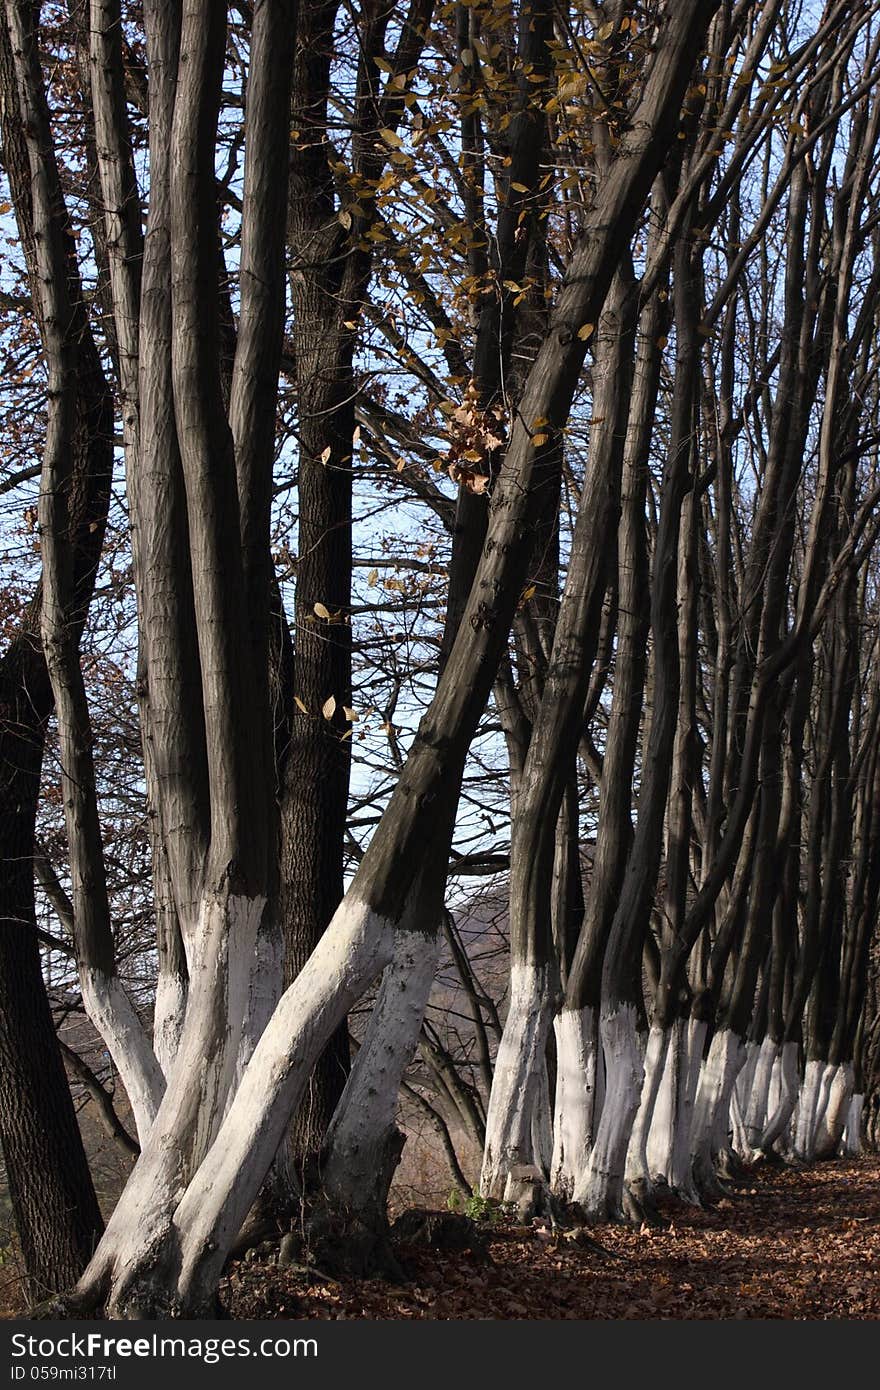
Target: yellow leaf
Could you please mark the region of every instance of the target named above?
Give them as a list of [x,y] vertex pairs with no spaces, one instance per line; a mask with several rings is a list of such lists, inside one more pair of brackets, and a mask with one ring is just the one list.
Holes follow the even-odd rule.
[[578,336],[580,340],[586,341],[593,335],[595,328],[595,324],[587,322],[578,330]]
[[308,709],[304,702],[299,698],[301,697],[294,695],[294,701],[296,705],[302,713],[307,714],[309,713]]
[[533,446],[537,448],[542,446],[548,442],[549,435],[545,433],[541,433],[533,436],[532,439]]
[[666,335],[662,335],[656,339],[656,344],[660,349],[665,348],[668,342],[668,339]]
[[369,587],[375,587],[378,580],[378,570],[374,568],[369,571],[367,583]]
[[536,594],[536,586],[533,584],[527,587],[523,592],[522,597],[522,601],[525,602],[531,599]]
[[322,707],[322,714],[325,719],[331,720],[336,708],[336,701],[334,696],[330,695],[325,701]]
[[586,93],[588,85],[588,79],[585,74],[569,73],[564,75],[559,84],[559,100],[568,101],[575,97],[581,96]]
[[352,708],[344,705],[343,710],[344,717],[350,722],[354,722],[358,720],[359,716],[357,712]]
[[510,187],[518,192],[525,193],[529,192],[528,186],[519,182],[511,182]]
[[314,603],[313,610],[316,616],[324,620],[329,621],[331,617],[329,609],[322,602]]
[[383,128],[379,133],[386,144],[396,148],[400,148],[403,142],[400,136],[394,131],[388,128]]
[[327,445],[320,455],[320,460],[322,464],[326,465],[331,456],[331,447]]

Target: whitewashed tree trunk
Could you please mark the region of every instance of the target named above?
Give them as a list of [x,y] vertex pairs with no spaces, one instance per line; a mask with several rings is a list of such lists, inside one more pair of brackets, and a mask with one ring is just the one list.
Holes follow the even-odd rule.
[[731,1105],[733,1105],[733,1097],[734,1095],[739,1107],[740,1117],[745,1115],[752,1090],[753,1081],[759,1058],[760,1046],[754,1042],[750,1041],[746,1043],[746,1052],[745,1061],[738,1075],[732,1096]]
[[823,1131],[828,1104],[832,1085],[836,1071],[836,1067],[826,1061],[821,1076],[816,1107],[814,1147]]
[[639,1043],[637,1014],[632,1005],[624,1004],[601,1015],[600,1031],[606,1069],[605,1101],[587,1168],[578,1176],[573,1196],[595,1220],[618,1219],[623,1213],[623,1192],[626,1157],[632,1128],[639,1106],[644,1070],[643,1054]]
[[[215,1142],[193,1178],[179,1160],[181,1129],[191,1129],[201,1096],[201,1086],[186,1087],[187,1078],[198,1074],[205,1040],[191,1002],[180,1056],[149,1142],[107,1226],[105,1236],[76,1291],[86,1299],[106,1291],[110,1316],[134,1316],[144,1307],[204,1306],[212,1296],[225,1254],[237,1234],[278,1149],[288,1118],[302,1093],[314,1064],[338,1024],[393,956],[394,927],[349,893],[303,971],[283,996],[261,1039]],[[173,1220],[177,1234],[173,1254],[175,1269],[168,1270],[167,1238]],[[162,1257],[151,1263],[151,1253],[161,1251]]]
[[815,1155],[815,1140],[819,1114],[820,1096],[824,1067],[822,1060],[812,1059],[807,1061],[798,1099],[797,1120],[794,1141],[794,1152],[797,1158],[804,1162],[812,1162]]
[[776,1144],[783,1140],[791,1124],[798,1098],[798,1044],[792,1040],[783,1044],[778,1060],[778,1073],[778,1097],[774,1106],[768,1105],[768,1120],[760,1140],[759,1147],[763,1152],[767,1152]]
[[598,1119],[597,1098],[598,1039],[595,1012],[591,1007],[578,1010],[564,1009],[554,1019],[557,1065],[553,1139],[554,1143],[551,1165],[551,1187],[555,1194],[565,1199],[572,1196],[577,1175],[585,1169],[593,1142],[594,1127]]
[[729,1105],[729,1126],[731,1135],[729,1147],[736,1155],[745,1161],[750,1154],[746,1136],[745,1124],[740,1096],[735,1086],[734,1088]]
[[415,1049],[436,970],[440,946],[439,935],[412,931],[397,933],[393,959],[386,968],[361,1047],[350,1072],[327,1135],[327,1157],[322,1171],[323,1185],[330,1199],[344,1210],[384,1216],[387,1196],[388,1142],[394,1133],[401,1079]]
[[642,1196],[647,1197],[656,1181],[656,1171],[652,1166],[652,1151],[654,1156],[663,1148],[663,1137],[656,1138],[664,1128],[665,1117],[657,1114],[665,1086],[668,1093],[668,1059],[674,1036],[674,1029],[668,1030],[655,1025],[650,1030],[645,1053],[644,1072],[639,1106],[633,1125],[626,1156],[625,1182]]
[[862,1135],[862,1118],[864,1102],[864,1095],[856,1092],[851,1095],[844,1131],[841,1142],[841,1152],[848,1157],[856,1157],[861,1153]]
[[776,1112],[783,1094],[782,1067],[782,1046],[779,1046],[772,1066],[767,1095],[767,1101],[765,1123],[765,1130],[771,1118]]
[[553,982],[550,966],[515,962],[511,970],[510,1002],[496,1061],[486,1123],[486,1136],[480,1186],[482,1196],[511,1201],[516,1196],[508,1181],[518,1168],[531,1169],[549,1178],[550,1124],[546,1072],[546,1047],[553,1014]]
[[[216,1136],[234,1078],[243,1021],[248,1004],[251,967],[265,900],[220,892],[203,900],[195,939],[191,947],[189,1001],[180,1045],[157,1116],[133,1173],[109,1222],[102,1242],[80,1285],[83,1291],[110,1286],[110,1306],[123,1312],[127,1304],[126,1272],[167,1234],[174,1208],[182,1196],[189,1179]],[[136,1292],[131,1306],[135,1312],[141,1306]]]
[[187,981],[178,973],[161,971],[158,976],[153,1021],[153,1051],[164,1078],[169,1076],[178,1053],[186,1012],[188,993]]
[[771,1038],[765,1037],[760,1046],[751,1084],[751,1088],[744,1113],[745,1149],[741,1156],[747,1160],[753,1159],[760,1150],[761,1139],[766,1127],[769,1110],[769,1101],[771,1081],[778,1053],[777,1045]]
[[690,1019],[685,1030],[683,1026],[678,1053],[678,1082],[671,1134],[671,1145],[664,1170],[668,1187],[685,1201],[698,1203],[700,1199],[693,1182],[691,1159],[691,1144],[696,1096],[701,1070],[703,1049],[708,1025],[702,1020]]
[[663,1068],[663,1075],[654,1110],[647,1146],[647,1168],[652,1182],[664,1184],[686,1200],[698,1200],[691,1177],[690,1146],[694,1107],[702,1060],[702,1049],[706,1032],[706,1023],[693,1019],[678,1019],[672,1027]]
[[850,1103],[854,1086],[854,1074],[851,1062],[828,1068],[827,1097],[822,1117],[817,1128],[815,1148],[816,1157],[820,1159],[832,1158],[837,1152],[847,1121]]
[[721,1029],[714,1035],[701,1072],[695,1105],[691,1149],[691,1159],[694,1182],[698,1193],[710,1197],[722,1195],[715,1169],[716,1158],[727,1144],[730,1103],[736,1079],[745,1062],[745,1046],[740,1038],[729,1029]]
[[130,1104],[141,1146],[145,1144],[160,1104],[165,1086],[165,1078],[150,1041],[129,997],[116,976],[107,976],[95,968],[82,967],[80,971],[80,983],[83,1002],[86,1013],[105,1043],[122,1081]]

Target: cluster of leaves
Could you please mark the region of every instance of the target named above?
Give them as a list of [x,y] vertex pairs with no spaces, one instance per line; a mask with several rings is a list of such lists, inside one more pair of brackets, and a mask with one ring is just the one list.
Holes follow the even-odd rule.
[[492,474],[492,460],[504,443],[506,412],[502,403],[496,401],[486,409],[481,408],[476,384],[472,381],[467,385],[461,405],[448,404],[448,429],[450,445],[444,457],[444,465],[451,479],[477,494],[485,492],[490,487]]

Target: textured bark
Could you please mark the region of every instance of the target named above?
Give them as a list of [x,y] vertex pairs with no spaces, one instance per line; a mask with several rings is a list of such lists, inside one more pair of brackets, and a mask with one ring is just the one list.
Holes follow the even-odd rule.
[[181,2],[148,0],[144,10],[149,60],[150,194],[144,250],[139,325],[139,452],[135,477],[131,476],[132,536],[139,611],[145,705],[150,713],[145,743],[147,765],[153,764],[157,801],[158,830],[167,854],[167,870],[179,927],[186,943],[195,929],[199,908],[198,885],[208,842],[210,814],[200,659],[197,642],[192,569],[188,552],[188,511],[177,434],[172,376],[171,217],[170,194],[172,121],[180,41]]
[[[0,950],[0,1128],[13,1208],[30,1292],[34,1297],[67,1286],[78,1276],[103,1228],[42,979],[34,913],[34,830],[46,727],[52,708],[52,692],[39,639],[42,587],[26,609],[19,633],[0,660]],[[111,472],[112,405],[108,387],[86,322],[74,267],[67,267],[77,318],[72,330],[79,338],[78,372],[68,504],[72,537],[75,624],[80,631],[91,595],[106,522]],[[32,302],[41,328],[42,312],[34,236],[30,162],[24,134],[6,15],[0,13],[0,93],[4,166],[8,176],[32,288]],[[66,225],[64,204],[57,205],[56,216]]]
[[[291,151],[288,214],[300,446],[298,471],[299,547],[296,578],[294,691],[305,708],[293,707],[281,799],[281,910],[285,947],[285,985],[295,980],[333,915],[343,893],[343,851],[351,747],[343,708],[352,704],[349,609],[351,601],[351,461],[354,425],[353,333],[342,325],[358,321],[360,302],[341,304],[341,291],[347,263],[344,231],[335,216],[334,179],[321,135],[325,125],[336,0],[301,8],[293,84],[291,124],[303,134]],[[293,1156],[298,1167],[320,1150],[348,1071],[347,1028],[342,1027],[317,1065],[292,1127]],[[331,720],[324,719],[321,709],[332,694],[336,704]],[[338,618],[331,624],[315,614],[316,602]],[[331,451],[325,467],[321,460],[326,447]]]
[[[331,148],[323,139],[328,117],[328,94],[338,0],[300,7],[292,92],[291,123],[300,133],[290,152],[288,218],[300,450],[298,471],[299,551],[296,570],[294,692],[281,795],[281,866],[282,926],[286,948],[285,983],[293,982],[326,928],[343,896],[344,851],[351,750],[351,578],[352,461],[358,390],[353,369],[353,354],[372,271],[372,255],[363,239],[376,213],[368,204],[349,236],[336,215],[336,179]],[[370,0],[362,9],[359,37],[361,52],[356,89],[352,171],[363,180],[379,180],[387,156],[375,142],[376,129],[395,129],[402,113],[403,87],[381,87],[381,74],[373,59],[383,54],[392,9],[380,0]],[[292,1154],[302,1169],[320,1151],[350,1066],[347,1027],[341,1026],[310,1079],[308,1096],[292,1122]],[[394,75],[410,72],[418,60],[433,7],[432,0],[414,0],[403,24],[394,56]],[[321,713],[330,696],[335,703],[329,719]],[[314,606],[322,604],[332,620],[319,617]]]
[[90,716],[79,656],[81,598],[77,585],[75,528],[71,517],[74,447],[77,429],[81,302],[69,283],[71,251],[32,14],[14,3],[6,8],[10,42],[30,173],[37,293],[48,380],[48,403],[39,506],[43,568],[43,599],[40,620],[41,638],[58,721],[62,788],[70,864],[75,945],[84,1007],[107,1045],[125,1083],[142,1141],[153,1121],[163,1082],[144,1028],[116,975],[101,830],[98,813]]
[[4,869],[0,875],[0,1132],[13,1212],[20,1242],[29,1296],[36,1300],[71,1286],[88,1261],[103,1227],[44,988],[35,920],[33,860],[34,823],[45,727],[35,711],[48,713],[51,703],[42,653],[33,635],[22,634],[0,662],[0,839]]

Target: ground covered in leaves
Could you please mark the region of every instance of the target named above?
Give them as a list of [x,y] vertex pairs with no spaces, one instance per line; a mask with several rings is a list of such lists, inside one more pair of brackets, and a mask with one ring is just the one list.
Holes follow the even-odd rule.
[[367,1319],[686,1319],[691,1318],[880,1319],[880,1158],[823,1163],[803,1171],[763,1166],[717,1207],[701,1210],[670,1202],[662,1207],[667,1224],[659,1229],[600,1226],[585,1232],[554,1230],[538,1219],[530,1227],[480,1223],[478,1248],[441,1252],[419,1242],[398,1242],[395,1248],[409,1281],[334,1280],[304,1266],[279,1267],[263,1255],[232,1265],[223,1286],[223,1303],[234,1318]]

